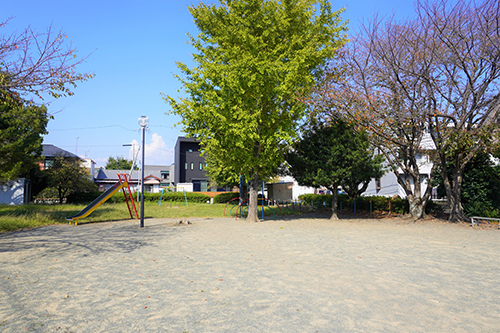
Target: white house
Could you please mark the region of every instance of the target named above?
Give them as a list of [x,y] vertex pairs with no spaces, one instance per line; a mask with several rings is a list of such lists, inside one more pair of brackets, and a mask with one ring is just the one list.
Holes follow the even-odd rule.
[[[319,191],[311,187],[300,186],[294,178],[290,176],[280,177],[279,183],[267,184],[269,196],[269,198],[278,201],[296,201],[300,195],[316,193]],[[394,172],[390,171],[379,179],[373,179],[369,184],[367,189],[361,196],[381,196],[392,197],[396,195],[402,198],[406,198],[405,192],[398,182],[397,177]],[[430,177],[430,173],[432,169],[433,163],[429,160],[429,156],[421,153],[417,153],[416,157],[419,168],[422,186],[422,194],[424,194],[427,188],[427,181]],[[435,145],[427,129],[422,139],[421,144],[422,150],[435,150]],[[399,170],[400,177],[403,177],[403,172]]]
[[11,181],[5,185],[0,185],[0,204],[19,205],[29,203],[30,191],[30,184],[28,179],[20,178],[14,181]]
[[[382,196],[391,197],[396,195],[402,198],[406,198],[405,192],[401,186],[398,183],[395,173],[390,171],[385,174],[381,179],[373,179],[370,183],[366,191],[361,195],[366,196]],[[428,155],[420,153],[416,153],[416,159],[418,164],[421,180],[422,187],[421,192],[423,195],[427,189],[427,182],[430,178],[430,174],[433,166],[433,164],[430,160]],[[421,148],[424,150],[435,150],[435,145],[427,129],[421,141]],[[401,168],[398,172],[400,177],[404,177]],[[413,180],[411,180],[412,188],[413,190]]]
[[92,181],[94,181],[94,177],[95,169],[96,162],[94,161],[90,158],[85,158],[84,161],[82,161],[81,165],[85,168],[86,168],[90,175]]

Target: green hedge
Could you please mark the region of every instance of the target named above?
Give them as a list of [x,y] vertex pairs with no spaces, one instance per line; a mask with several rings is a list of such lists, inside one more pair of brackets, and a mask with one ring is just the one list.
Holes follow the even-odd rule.
[[[370,201],[372,211],[389,211],[389,198],[380,196],[370,196],[368,197],[359,197],[355,200],[356,204],[356,210],[370,211]],[[299,199],[307,205],[318,207],[331,207],[332,198],[332,194],[321,195],[323,194],[305,194],[299,196]],[[391,205],[391,212],[400,213],[408,213],[408,201],[405,199],[397,198],[395,199],[390,199]],[[342,211],[354,211],[354,201],[349,199],[347,195],[343,194],[338,194],[338,208],[342,207]]]
[[[210,196],[201,193],[191,192],[186,192],[184,197],[184,193],[178,192],[167,192],[163,193],[162,202],[183,202],[187,199],[188,202],[199,203],[205,203],[210,201]],[[156,202],[160,200],[161,193],[144,193],[144,200],[147,201]],[[123,201],[123,194],[121,194],[122,199]]]
[[[67,202],[70,203],[74,203],[87,204],[91,202],[104,192],[90,192],[84,193],[80,192],[76,192],[69,195]],[[201,193],[191,192],[186,192],[186,197],[188,202],[201,203],[205,203],[210,201],[210,196]],[[184,202],[185,200],[184,193],[178,192],[172,193],[168,192],[163,194],[162,202]],[[144,196],[145,201],[157,202],[160,198],[161,193],[145,193]],[[115,194],[115,195],[108,199],[108,202],[116,202],[118,203],[125,202],[125,198],[122,192],[120,191]],[[133,193],[133,197],[137,202],[137,192]]]
[[[211,202],[210,201],[210,196],[209,196],[205,194],[193,192],[186,192],[186,197],[188,202],[203,203]],[[163,196],[162,201],[177,202],[185,202],[184,195],[185,194],[178,192],[174,193],[164,193]],[[159,198],[159,194],[157,194],[157,201]]]
[[226,193],[221,193],[215,196],[214,199],[214,203],[226,203],[235,198],[238,198],[239,196],[239,192],[224,192]]
[[[299,196],[299,198],[305,205],[314,206],[318,208],[323,207],[331,207],[332,198],[332,194],[304,194]],[[339,195],[338,198],[340,202],[341,199],[339,198],[343,195]]]

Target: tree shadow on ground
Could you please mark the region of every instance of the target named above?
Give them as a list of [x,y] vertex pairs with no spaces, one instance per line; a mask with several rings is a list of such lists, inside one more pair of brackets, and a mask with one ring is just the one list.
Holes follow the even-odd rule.
[[95,255],[103,252],[110,253],[130,253],[145,247],[154,247],[157,241],[163,242],[179,234],[182,230],[178,228],[173,228],[164,223],[151,225],[140,228],[139,224],[133,225],[128,221],[107,223],[90,223],[76,226],[62,225],[54,225],[0,234],[0,254],[7,253],[29,251],[34,256],[39,258],[49,255],[79,252],[86,255]]

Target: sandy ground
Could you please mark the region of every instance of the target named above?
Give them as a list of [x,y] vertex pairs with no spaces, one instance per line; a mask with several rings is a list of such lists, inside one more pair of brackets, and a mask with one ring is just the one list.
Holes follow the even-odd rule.
[[474,228],[431,220],[416,223],[401,219],[343,219],[335,223],[319,218],[304,218],[250,223],[229,219],[190,219],[192,225],[176,226],[173,219],[146,219],[146,228],[140,229],[137,220],[73,226],[57,225],[10,233],[0,234],[0,332],[351,332],[500,332],[500,265],[499,248],[500,230]]

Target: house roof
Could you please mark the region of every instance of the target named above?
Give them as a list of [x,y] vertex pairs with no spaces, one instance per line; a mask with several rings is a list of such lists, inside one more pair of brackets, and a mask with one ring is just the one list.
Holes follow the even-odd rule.
[[[113,182],[117,182],[118,180],[118,174],[129,174],[131,170],[108,170],[101,168],[96,172],[95,178],[94,176],[95,181],[99,181],[104,182],[108,181]],[[136,181],[140,177],[139,170],[133,170],[130,176],[132,181]]]
[[145,176],[144,180],[144,184],[159,184],[161,183],[161,179],[151,175],[147,176]]
[[[131,170],[108,170],[101,168],[97,172],[94,178],[96,182],[117,182],[119,173],[129,174]],[[152,177],[156,178],[160,182],[162,178],[161,173],[165,171],[172,173],[174,168],[171,166],[148,166],[146,165],[144,170],[145,178]],[[131,176],[131,180],[136,182],[141,176],[140,170],[132,170]],[[173,175],[171,173],[170,178],[173,179]]]
[[77,159],[84,160],[84,159],[70,152],[55,146],[51,144],[42,144],[42,146],[43,150],[42,155],[46,157],[51,157],[58,156],[69,157]]
[[173,175],[174,169],[173,165],[168,166],[154,165],[145,165],[145,176],[150,175],[155,177],[159,179],[162,179],[162,172],[169,172],[170,174],[170,179],[173,180]]

